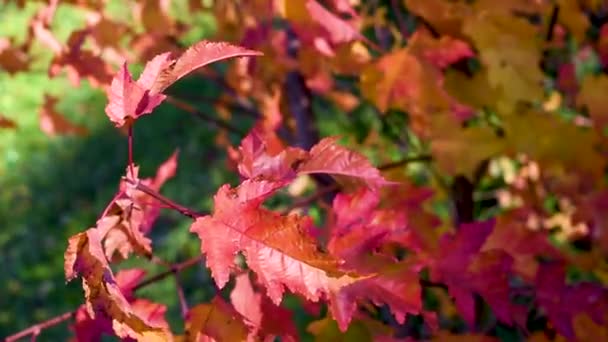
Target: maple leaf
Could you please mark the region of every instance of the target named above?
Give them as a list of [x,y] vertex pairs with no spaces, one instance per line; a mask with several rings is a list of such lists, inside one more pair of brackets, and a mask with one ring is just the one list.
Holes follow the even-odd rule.
[[253,56],[258,56],[262,55],[260,52],[247,49],[224,42],[220,42],[200,41],[189,48],[182,54],[174,60],[170,67],[165,68],[159,75],[156,81],[150,89],[152,93],[160,93],[178,80],[194,70],[215,62],[230,58]]
[[63,115],[56,111],[55,106],[58,100],[58,99],[45,93],[44,99],[44,103],[39,112],[39,123],[41,131],[42,131],[49,136],[64,135],[71,135],[86,136],[88,133],[88,129],[84,126],[75,124],[66,119]]
[[378,266],[373,268],[377,275],[360,281],[342,288],[330,297],[330,310],[341,331],[346,332],[352,319],[358,303],[363,300],[368,300],[378,306],[387,304],[399,324],[405,323],[406,314],[419,314],[422,310],[422,291],[419,283],[418,272],[420,268],[408,262],[404,263],[396,263],[387,258],[376,258],[377,260],[370,260]]
[[[127,68],[126,61],[112,81],[108,95],[109,101],[105,109],[106,113],[110,119],[117,127],[121,127],[132,122],[141,116],[152,112],[154,108],[161,104],[161,103],[167,96],[160,94],[151,94],[149,89],[145,89],[141,83],[133,81],[131,74]],[[145,78],[142,83],[148,83],[151,72],[144,73]],[[151,63],[147,65],[156,70],[158,63]]]
[[536,102],[543,98],[543,85],[544,76],[539,64],[542,52],[541,40],[535,38],[537,31],[534,26],[524,19],[498,12],[494,13],[482,13],[464,22],[463,32],[471,38],[479,51],[480,57],[487,70],[489,84],[496,89],[501,89],[503,94],[496,105],[500,113],[509,113],[513,112],[518,101]]
[[262,177],[265,179],[279,181],[283,180],[287,181],[295,178],[296,174],[294,167],[303,160],[308,157],[308,153],[300,148],[289,147],[285,147],[274,132],[270,131],[264,131],[260,128],[256,126],[251,131],[241,142],[239,149],[240,155],[240,160],[238,164],[239,173],[244,177],[249,178]]
[[269,298],[260,293],[256,292],[250,279],[248,273],[242,273],[236,277],[235,286],[230,295],[231,302],[236,311],[240,313],[245,319],[245,323],[251,327],[251,335],[260,337],[265,340],[272,338],[279,337],[283,340],[290,341],[295,341],[297,338],[297,331],[292,319],[292,313],[284,308],[274,305]]
[[237,311],[217,295],[209,304],[199,304],[191,308],[188,313],[186,320],[186,337],[188,341],[248,341],[249,329],[245,324],[243,319]]
[[434,261],[431,267],[431,276],[434,281],[444,282],[448,287],[448,292],[454,299],[456,305],[466,322],[471,326],[475,325],[474,293],[478,293],[485,299],[501,321],[511,325],[516,322],[521,324],[525,317],[523,307],[518,307],[510,302],[509,276],[512,264],[512,258],[502,251],[496,250],[480,253],[481,248],[492,231],[494,226],[494,220],[461,225],[455,235],[445,235],[440,243],[439,253],[434,257]]
[[361,179],[367,185],[371,187],[377,187],[394,183],[384,179],[379,170],[374,167],[363,155],[349,150],[337,144],[338,137],[328,137],[323,139],[311,148],[308,159],[302,162],[297,169],[298,174],[325,173],[333,175],[341,175]]
[[93,319],[97,317],[110,317],[112,329],[116,335],[122,338],[128,337],[139,340],[156,341],[162,341],[168,339],[169,333],[165,327],[150,322],[136,313],[133,307],[124,296],[108,264],[101,245],[102,233],[98,228],[91,228],[86,231],[70,237],[64,258],[66,262],[64,266],[66,278],[69,281],[80,275],[82,278],[86,301],[86,309],[89,316]]
[[[575,285],[569,285],[565,283],[565,268],[563,263],[553,262],[554,263],[542,264],[539,268],[535,282],[536,286],[536,299],[539,305],[543,307],[549,319],[557,331],[564,336],[570,339],[574,339],[575,333],[573,326],[578,315],[585,314],[596,324],[604,327],[608,322],[608,316],[605,315],[608,311],[608,291],[599,284],[584,282],[579,283]],[[568,305],[563,305],[563,303],[568,303]]]
[[229,185],[222,186],[214,197],[214,214],[197,218],[190,228],[191,232],[198,234],[201,240],[201,251],[206,255],[208,265],[217,285],[221,288],[225,285],[234,266],[234,257],[238,252],[242,252],[249,266],[256,274],[260,283],[266,288],[268,295],[275,304],[280,304],[285,289],[301,294],[309,300],[316,301],[334,291],[357,280],[339,269],[341,261],[319,251],[317,246],[310,234],[312,223],[310,217],[301,217],[295,214],[283,216],[260,207],[263,201],[282,185],[273,182],[246,180],[237,189],[231,189]]
[[528,218],[528,211],[522,210],[499,217],[492,232],[485,242],[481,250],[486,251],[497,249],[507,252],[513,259],[513,269],[529,281],[535,279],[538,266],[538,257],[543,257],[560,258],[559,251],[549,243],[547,235],[541,231],[532,231],[526,226],[525,222]]

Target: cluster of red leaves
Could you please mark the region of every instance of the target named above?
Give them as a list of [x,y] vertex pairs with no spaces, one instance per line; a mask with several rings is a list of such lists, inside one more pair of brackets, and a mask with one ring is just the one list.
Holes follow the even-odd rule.
[[[286,292],[300,298],[305,308],[322,302],[329,310],[326,318],[310,310],[317,319],[307,329],[322,340],[357,331],[374,340],[392,340],[402,336],[408,315],[423,318],[426,336],[447,339],[445,319],[452,310],[478,338],[484,333],[485,304],[496,321],[539,341],[556,335],[566,339],[599,340],[608,333],[608,292],[605,287],[608,247],[605,171],[607,77],[604,72],[578,74],[593,55],[606,70],[608,26],[602,24],[596,38],[589,36],[590,17],[608,9],[600,1],[486,1],[410,0],[390,2],[394,21],[379,4],[344,0],[283,0],[219,1],[209,10],[190,0],[190,11],[208,11],[216,17],[219,38],[235,43],[198,42],[184,52],[174,42],[186,27],[168,14],[169,1],[138,1],[134,11],[145,32],[141,33],[100,13],[104,2],[76,2],[91,11],[86,28],[73,33],[66,44],[59,43],[49,28],[58,2],[52,0],[31,19],[29,35],[23,45],[0,41],[0,65],[12,72],[26,71],[31,61],[27,53],[35,38],[56,54],[48,70],[52,77],[64,69],[74,84],[85,78],[108,94],[107,116],[118,127],[129,126],[168,98],[162,91],[192,71],[214,62],[233,57],[246,57],[229,65],[224,86],[234,95],[235,103],[252,100],[260,108],[258,122],[236,149],[229,146],[228,153],[242,180],[236,187],[226,184],[215,193],[213,213],[201,216],[167,202],[158,193],[162,184],[176,172],[177,155],[166,161],[153,179],[139,179],[135,165],[129,165],[118,193],[94,227],[72,237],[65,255],[66,278],[82,277],[86,303],[78,312],[74,327],[78,340],[95,339],[105,333],[136,340],[266,340],[278,336],[286,340],[299,339],[290,311],[280,306]],[[229,299],[218,294],[212,301],[191,307],[185,318],[185,335],[174,336],[164,318],[165,307],[134,296],[133,289],[144,274],[134,269],[114,275],[109,262],[127,258],[132,253],[151,258],[153,245],[147,235],[158,215],[161,203],[194,218],[190,231],[199,236],[206,263],[219,290],[235,280]],[[435,162],[438,180],[425,187],[410,186],[409,173],[381,172],[360,153],[341,146],[336,138],[323,138],[311,144],[297,142],[312,96],[323,97],[347,112],[367,101],[384,117],[390,111],[406,112],[410,124],[400,129],[418,137]],[[337,193],[326,207],[327,220],[316,226],[313,217],[296,211],[280,212],[263,205],[271,196],[293,187],[304,178],[330,174]],[[498,218],[473,220],[473,208],[461,205],[473,199],[481,178],[502,183]],[[41,126],[48,134],[85,132],[61,118],[53,109],[55,101],[48,97],[41,115]],[[450,191],[456,209],[451,223],[427,211],[427,200],[441,198],[447,176],[455,176]],[[400,143],[370,133],[365,142],[377,150],[392,150]],[[567,269],[578,268],[600,281],[569,283]],[[148,62],[135,82],[124,60]],[[591,245],[586,254],[575,254],[570,238],[581,238]],[[559,199],[559,210],[551,212],[542,206],[548,195]],[[405,9],[419,24],[411,33],[400,14]],[[534,314],[549,320],[539,331],[529,331]],[[128,36],[134,57],[110,37]],[[431,293],[439,299],[440,308],[431,308],[423,302]],[[355,92],[342,85],[339,78],[355,78]],[[306,148],[287,146],[284,135]],[[1,127],[14,127],[14,123],[0,116]],[[375,152],[381,160],[390,161],[389,153]],[[578,111],[566,121],[564,109]],[[572,53],[569,42],[576,42],[581,48]],[[112,64],[123,64],[114,77]],[[384,306],[394,317],[382,316]],[[83,50],[85,39],[93,49]],[[119,61],[110,56],[129,56]],[[228,107],[218,102],[220,112]]]

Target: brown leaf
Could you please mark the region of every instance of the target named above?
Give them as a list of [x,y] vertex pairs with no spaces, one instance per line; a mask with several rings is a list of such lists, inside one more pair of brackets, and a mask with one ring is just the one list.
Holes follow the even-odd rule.
[[74,124],[67,119],[61,114],[54,109],[58,99],[47,94],[45,96],[45,101],[39,113],[39,119],[40,129],[49,136],[66,135],[71,135],[86,136],[89,132],[85,126]]

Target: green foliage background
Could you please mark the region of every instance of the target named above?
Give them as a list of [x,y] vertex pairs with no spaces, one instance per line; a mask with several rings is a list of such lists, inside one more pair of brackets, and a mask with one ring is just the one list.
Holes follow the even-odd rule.
[[[33,48],[38,59],[30,71],[13,75],[0,71],[0,113],[17,123],[18,130],[0,129],[0,261],[3,267],[0,278],[0,337],[4,337],[44,320],[74,309],[83,303],[81,281],[66,283],[63,271],[63,257],[68,237],[91,226],[114,195],[127,158],[126,138],[115,129],[104,113],[106,98],[101,91],[91,88],[85,79],[76,89],[63,78],[48,79],[47,68],[52,54],[36,42]],[[221,184],[236,181],[236,175],[226,170],[225,148],[215,146],[214,139],[218,130],[209,123],[166,104],[155,110],[155,114],[141,119],[135,127],[135,159],[142,177],[152,177],[157,168],[177,147],[180,151],[177,176],[163,186],[162,193],[179,203],[201,210],[210,210],[214,193]],[[190,221],[173,212],[163,211],[152,232],[155,254],[167,261],[185,260],[200,253],[198,241],[188,230]],[[318,103],[314,107],[322,135],[344,134],[348,136],[362,136],[372,126],[379,127],[380,122],[369,122],[374,116],[364,107],[348,119],[332,106]],[[43,102],[44,93],[60,98],[57,109],[73,122],[86,126],[92,133],[86,137],[47,137],[39,128],[38,111]],[[24,39],[28,22],[40,4],[28,3],[24,10],[10,4],[0,4],[0,37],[14,37],[19,41]],[[183,330],[174,280],[170,277],[138,292],[142,296],[169,305],[167,317],[175,333]],[[193,267],[180,274],[186,296],[192,304],[211,299],[209,274],[204,267]],[[198,78],[185,78],[170,89],[184,99],[213,98],[219,95],[217,87]],[[52,30],[63,43],[71,32],[84,26],[83,15],[71,7],[60,6],[53,22]],[[213,35],[214,25],[212,16],[194,16],[189,19],[196,23],[195,28],[183,37],[185,45]],[[40,341],[64,340],[71,336],[65,324],[42,331]],[[122,267],[142,267],[151,275],[165,270],[145,260],[133,259],[123,263]],[[108,7],[114,18],[125,14],[120,1],[110,1]],[[249,118],[240,117],[231,122],[245,132],[254,122]],[[205,114],[217,115],[212,105],[192,101]],[[306,325],[303,316],[295,316],[302,333]],[[174,10],[185,8],[186,1],[174,1]],[[230,138],[234,144],[242,138],[233,134]],[[286,299],[286,306],[298,305]]]

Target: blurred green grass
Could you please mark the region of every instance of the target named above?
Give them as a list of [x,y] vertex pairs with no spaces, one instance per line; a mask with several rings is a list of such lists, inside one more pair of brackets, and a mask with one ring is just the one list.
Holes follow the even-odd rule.
[[[11,76],[0,72],[0,113],[17,122],[18,130],[0,130],[0,260],[4,269],[0,274],[0,337],[7,336],[40,321],[76,308],[84,301],[80,281],[76,280],[66,286],[63,270],[63,257],[68,237],[93,225],[97,217],[115,193],[126,163],[126,138],[111,125],[104,114],[105,98],[101,91],[90,88],[85,80],[79,88],[73,88],[64,78],[49,79],[45,70],[51,55],[36,43],[33,52],[38,58],[31,71]],[[164,104],[151,115],[140,120],[135,128],[135,160],[141,166],[140,173],[143,177],[153,176],[158,166],[178,147],[180,152],[177,176],[166,184],[162,192],[178,202],[200,209],[210,209],[211,196],[220,184],[234,180],[234,175],[225,171],[224,162],[225,152],[214,145],[215,128],[191,115]],[[199,253],[198,243],[188,231],[189,221],[166,211],[155,226],[153,236],[155,252],[162,258],[170,261],[183,260]],[[38,113],[45,92],[61,98],[57,109],[69,119],[90,128],[91,134],[86,137],[48,137],[39,130]],[[24,11],[9,5],[0,8],[0,37],[12,36],[21,41],[27,28],[27,22],[38,6],[28,3]],[[168,305],[174,310],[166,316],[180,318],[173,278],[168,279],[143,290],[141,294]],[[62,6],[56,16],[52,29],[63,42],[70,32],[83,26],[81,13]],[[201,267],[186,271],[182,276],[188,286],[185,290],[189,300],[200,301],[208,295],[198,287],[209,278],[207,272]],[[194,79],[175,86],[172,92],[193,92],[213,96],[217,91],[203,80]],[[39,340],[65,340],[69,333],[65,325],[42,331]],[[151,273],[159,272],[161,268],[143,260],[132,259],[120,267],[144,267]],[[203,29],[191,33],[191,39],[202,39]],[[201,110],[215,116],[212,107],[199,106]]]
[[[47,75],[50,52],[37,43],[32,47],[37,60],[30,71],[11,76],[0,71],[0,113],[17,122],[18,130],[0,129],[0,261],[4,269],[0,275],[0,337],[7,336],[38,322],[76,308],[84,302],[80,279],[66,285],[63,270],[63,257],[68,237],[91,226],[114,195],[127,162],[126,138],[113,127],[104,113],[106,98],[101,91],[90,87],[85,81],[76,89],[63,78],[49,79]],[[200,210],[211,210],[213,195],[222,183],[236,184],[237,176],[226,168],[224,147],[215,146],[214,140],[217,130],[211,124],[168,105],[161,105],[153,114],[141,118],[135,127],[135,162],[140,165],[140,177],[152,177],[158,167],[177,147],[180,151],[177,175],[163,187],[162,193],[179,203]],[[152,231],[154,253],[165,261],[175,262],[200,254],[198,239],[188,231],[191,221],[165,209]],[[376,116],[364,106],[348,116],[326,103],[315,103],[314,109],[322,136],[340,134],[349,137],[364,137],[371,128],[379,125]],[[57,110],[74,122],[85,126],[92,132],[86,137],[48,137],[39,129],[38,112],[46,93],[60,98]],[[142,290],[138,294],[169,306],[167,317],[175,333],[183,330],[174,279],[168,278]],[[24,11],[10,5],[0,5],[0,37],[10,36],[23,41],[28,21],[38,7],[29,1]],[[213,293],[208,272],[202,267],[193,267],[180,274],[186,297],[192,305],[209,300]],[[169,90],[185,99],[212,98],[219,95],[218,87],[200,78],[192,77],[181,80]],[[82,13],[61,5],[51,28],[61,41],[66,41],[70,33],[84,26]],[[214,24],[208,13],[186,17],[194,26],[183,38],[183,43],[187,45],[213,34]],[[44,330],[37,340],[46,341],[64,341],[70,335],[65,323],[58,327]],[[154,274],[164,269],[145,260],[131,258],[118,267],[141,267]],[[296,311],[296,320],[302,334],[311,318],[305,316],[292,297],[285,302]],[[119,1],[109,1],[108,12],[116,14],[115,18],[128,19]],[[253,123],[252,118],[239,117],[231,122],[246,132]],[[218,115],[212,106],[194,101],[199,109],[209,115]],[[175,13],[182,18],[187,11],[183,1],[176,1]],[[232,144],[237,144],[241,137],[231,134]],[[131,70],[141,70],[141,66],[134,65]]]

